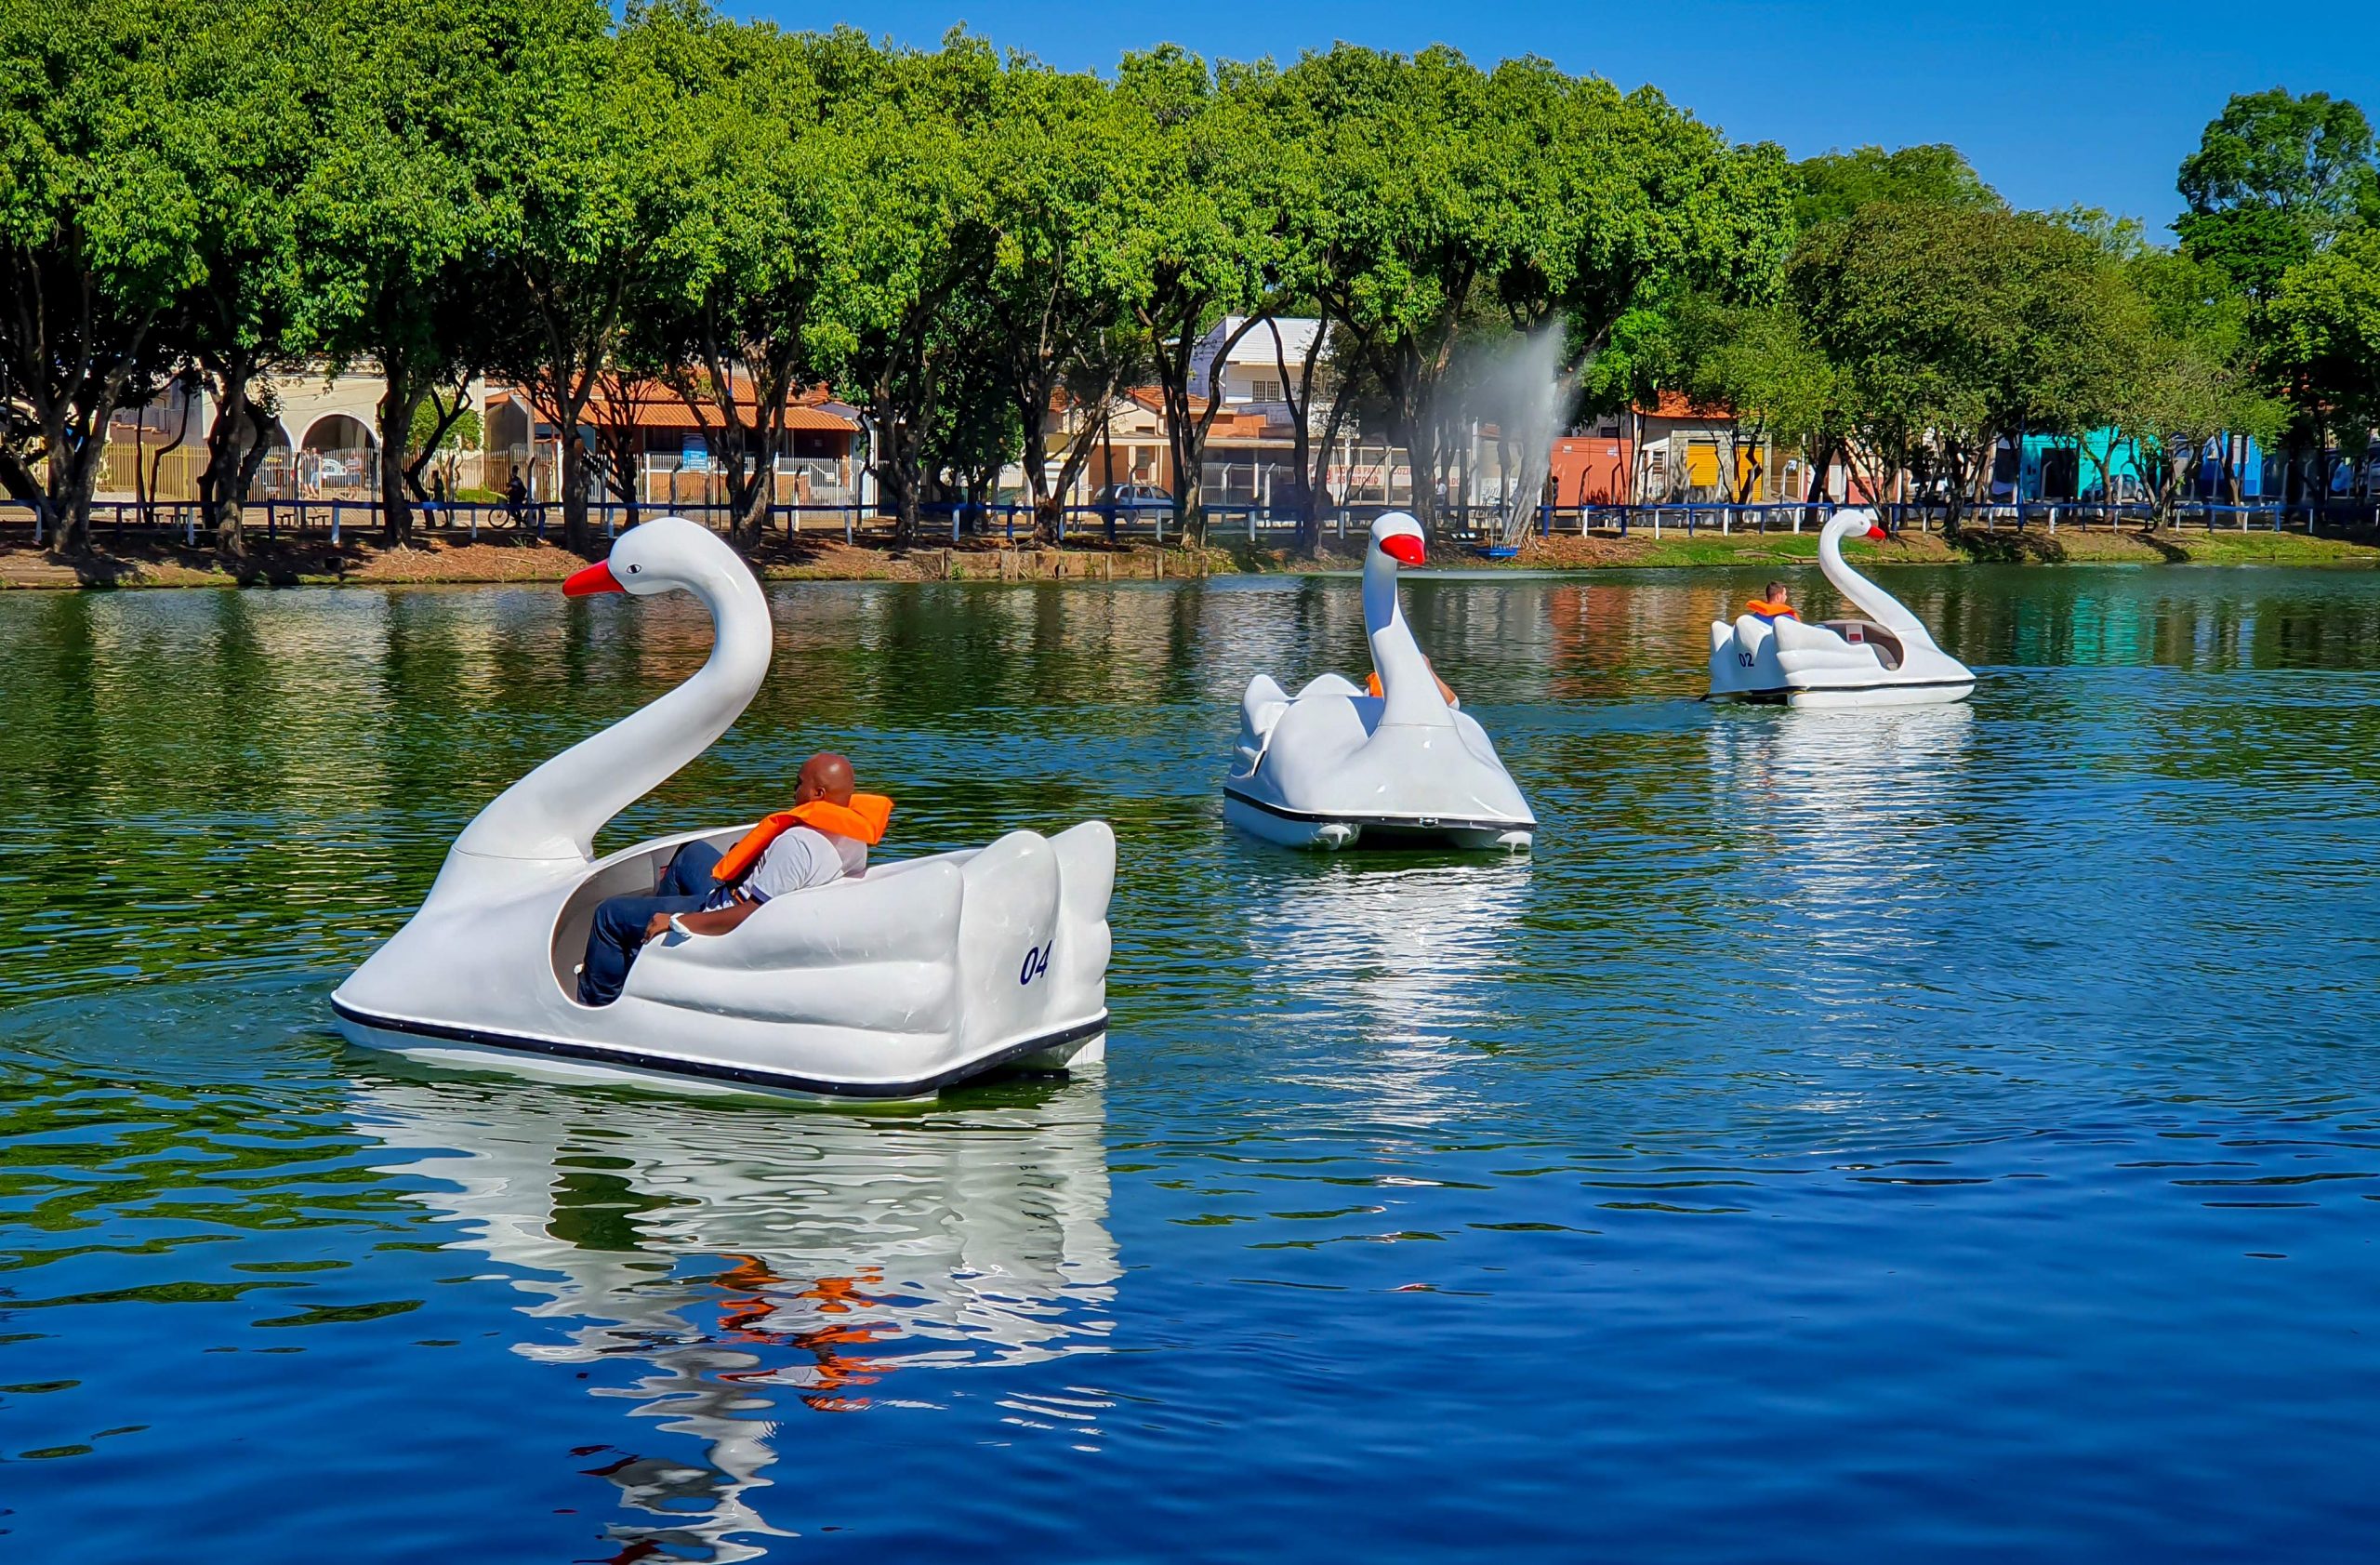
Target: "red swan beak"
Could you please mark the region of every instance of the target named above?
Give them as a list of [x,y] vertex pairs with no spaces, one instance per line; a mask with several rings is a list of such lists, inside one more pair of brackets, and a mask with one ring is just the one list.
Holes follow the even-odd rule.
[[1888,536],[1884,530],[1879,525],[1872,524],[1865,535],[1866,538],[1871,541],[1887,541]]
[[1383,538],[1380,543],[1381,550],[1404,565],[1418,566],[1424,563],[1427,548],[1421,538],[1408,535],[1396,535]]
[[601,563],[586,567],[569,577],[562,585],[564,596],[575,597],[623,591],[623,588],[609,570],[607,563]]

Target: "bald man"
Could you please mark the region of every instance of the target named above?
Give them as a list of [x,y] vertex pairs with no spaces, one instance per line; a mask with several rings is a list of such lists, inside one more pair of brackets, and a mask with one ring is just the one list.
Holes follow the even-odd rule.
[[[714,935],[730,932],[773,897],[826,885],[866,870],[868,846],[862,841],[801,824],[790,827],[774,837],[748,870],[731,884],[720,883],[714,872],[724,852],[704,842],[681,846],[654,895],[622,895],[607,899],[597,908],[579,975],[578,999],[586,1005],[604,1005],[617,998],[641,945],[676,926],[689,935]],[[795,806],[819,802],[846,806],[852,803],[855,780],[851,763],[841,755],[823,752],[811,757],[799,771]]]

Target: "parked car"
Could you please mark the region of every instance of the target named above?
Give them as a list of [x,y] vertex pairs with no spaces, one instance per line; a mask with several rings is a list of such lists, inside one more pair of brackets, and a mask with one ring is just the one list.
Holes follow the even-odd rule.
[[1101,490],[1092,501],[1093,506],[1104,513],[1111,508],[1118,520],[1151,520],[1170,515],[1173,508],[1172,498],[1167,490],[1156,484],[1130,483],[1115,484]]

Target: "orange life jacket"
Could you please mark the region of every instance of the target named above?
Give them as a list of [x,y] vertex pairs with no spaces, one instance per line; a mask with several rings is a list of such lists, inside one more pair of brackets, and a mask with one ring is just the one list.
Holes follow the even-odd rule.
[[714,881],[722,885],[737,884],[753,869],[772,842],[795,826],[806,826],[826,834],[852,838],[872,846],[882,841],[894,802],[887,796],[854,792],[848,806],[817,800],[764,817],[721,858],[714,870]]
[[[1459,709],[1460,701],[1453,690],[1443,680],[1436,677],[1433,667],[1433,676],[1442,696],[1450,708]],[[1384,689],[1378,672],[1374,670],[1367,675],[1367,694],[1374,698],[1384,698]]]
[[1746,609],[1748,613],[1773,620],[1781,617],[1799,618],[1798,612],[1790,603],[1772,603],[1759,599],[1753,599],[1747,602]]

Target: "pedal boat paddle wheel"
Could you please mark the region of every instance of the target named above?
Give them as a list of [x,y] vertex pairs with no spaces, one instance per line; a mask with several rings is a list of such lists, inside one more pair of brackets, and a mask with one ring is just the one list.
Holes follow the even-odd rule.
[[1267,674],[1253,678],[1243,697],[1241,732],[1223,789],[1226,822],[1260,839],[1294,847],[1344,848],[1357,843],[1527,851],[1537,829],[1537,819],[1477,721],[1449,705],[1400,610],[1398,567],[1423,563],[1424,535],[1410,514],[1391,511],[1371,527],[1363,577],[1363,613],[1380,689],[1374,696],[1336,673],[1318,676],[1291,697]]
[[676,850],[688,842],[733,842],[750,824],[663,836],[596,858],[591,839],[614,816],[701,754],[743,711],[763,682],[774,640],[766,598],[746,564],[705,527],[668,516],[623,535],[607,560],[571,577],[566,594],[693,592],[711,613],[716,639],[707,662],[686,683],[539,766],[488,804],[456,839],[420,910],[335,991],[333,1008],[350,1039],[443,1063],[509,1066],[547,1076],[670,1078],[678,1086],[879,1099],[920,1097],[1005,1065],[1051,1068],[1103,1055],[1115,838],[1105,822],[1088,821],[1049,838],[1016,830],[983,848],[870,865],[863,875],[773,899],[725,935],[668,935],[644,946],[616,1002],[594,1008],[577,1002],[575,973],[597,905],[609,895],[652,893]]
[[1837,512],[1820,533],[1818,550],[1821,571],[1839,594],[1864,617],[1806,624],[1788,615],[1772,618],[1749,611],[1732,623],[1711,623],[1711,698],[1832,709],[1921,705],[1958,701],[1971,694],[1977,682],[1972,670],[1938,649],[1926,629],[1902,603],[1848,566],[1841,552],[1841,540],[1856,533],[1879,541],[1886,537],[1868,510]]

